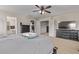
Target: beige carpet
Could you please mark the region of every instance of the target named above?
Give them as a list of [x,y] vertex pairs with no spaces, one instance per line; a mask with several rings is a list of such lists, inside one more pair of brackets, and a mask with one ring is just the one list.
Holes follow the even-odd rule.
[[54,45],[58,47],[58,54],[79,54],[79,42],[67,39],[57,38],[51,38],[52,42],[53,44],[54,42]]

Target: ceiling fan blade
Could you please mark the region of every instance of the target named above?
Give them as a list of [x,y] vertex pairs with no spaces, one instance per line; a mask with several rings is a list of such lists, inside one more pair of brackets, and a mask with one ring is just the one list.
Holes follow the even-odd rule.
[[41,10],[35,10],[32,12],[37,12]]
[[53,6],[47,6],[45,9],[51,8]]
[[34,5],[39,8],[41,8],[37,5]]
[[50,13],[52,12],[45,10],[45,12]]

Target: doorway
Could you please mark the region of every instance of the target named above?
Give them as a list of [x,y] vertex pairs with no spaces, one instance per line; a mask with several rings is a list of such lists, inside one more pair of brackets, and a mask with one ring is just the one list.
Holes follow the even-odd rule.
[[40,27],[41,31],[41,34],[45,34],[48,35],[49,31],[49,21],[42,21],[40,22],[41,28]]

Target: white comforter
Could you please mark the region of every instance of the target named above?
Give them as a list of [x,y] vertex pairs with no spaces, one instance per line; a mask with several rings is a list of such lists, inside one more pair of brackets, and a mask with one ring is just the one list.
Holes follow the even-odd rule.
[[52,46],[51,42],[48,37],[44,36],[40,36],[33,39],[29,39],[26,37],[24,37],[20,35],[9,35],[9,36],[2,38],[0,38],[0,54],[45,54],[52,53],[53,46]]

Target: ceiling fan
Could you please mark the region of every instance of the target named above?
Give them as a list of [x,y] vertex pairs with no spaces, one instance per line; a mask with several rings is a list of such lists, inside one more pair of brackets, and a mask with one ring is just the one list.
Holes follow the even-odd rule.
[[48,13],[52,13],[46,9],[48,9],[52,7],[50,5],[45,7],[46,6],[41,6],[35,5],[38,9],[39,7],[39,10],[35,10],[32,12],[39,12],[40,14],[44,14],[45,12]]

